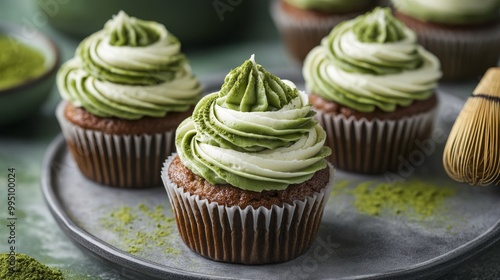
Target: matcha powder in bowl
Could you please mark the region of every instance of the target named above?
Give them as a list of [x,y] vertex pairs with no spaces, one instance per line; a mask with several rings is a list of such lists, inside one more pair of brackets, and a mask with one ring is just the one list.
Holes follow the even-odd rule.
[[45,58],[41,52],[13,38],[1,35],[0,36],[0,90],[2,90],[19,85],[30,79],[34,79],[43,74],[45,70]]
[[23,254],[15,254],[15,262],[10,262],[13,260],[11,255],[4,253],[0,254],[0,279],[5,280],[60,280],[64,279],[62,273],[59,269],[52,268],[45,265],[41,263],[35,259],[27,255]]

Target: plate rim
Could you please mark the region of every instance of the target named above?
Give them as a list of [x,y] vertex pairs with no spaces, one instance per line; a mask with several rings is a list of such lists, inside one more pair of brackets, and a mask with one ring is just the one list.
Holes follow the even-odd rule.
[[[66,214],[52,184],[54,179],[52,167],[55,160],[68,151],[63,134],[60,132],[50,143],[44,155],[42,162],[41,187],[43,196],[50,211],[61,229],[80,249],[84,248],[94,257],[104,261],[106,265],[121,268],[120,275],[124,270],[156,279],[243,279],[229,277],[209,275],[161,265],[123,251],[100,239],[81,228]],[[475,238],[450,251],[429,260],[386,272],[339,278],[343,279],[427,279],[431,277],[436,278],[451,271],[468,260],[477,256],[482,252],[500,241],[500,218],[494,225]],[[208,89],[222,81],[220,73],[201,80]],[[300,73],[296,71],[284,70],[287,74],[281,75],[293,81],[301,80]],[[437,90],[439,95],[444,95],[465,102],[465,101],[449,93]]]

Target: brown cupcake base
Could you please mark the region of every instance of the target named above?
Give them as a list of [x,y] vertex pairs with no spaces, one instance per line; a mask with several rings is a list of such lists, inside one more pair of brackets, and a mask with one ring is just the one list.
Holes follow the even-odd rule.
[[[149,125],[141,124],[143,120],[137,122],[122,120],[100,118],[93,116],[87,112],[80,112],[81,109],[71,106],[67,106],[67,102],[61,102],[57,109],[56,114],[70,152],[82,174],[89,179],[98,183],[109,186],[123,188],[139,188],[156,187],[161,185],[160,176],[161,164],[175,149],[174,139],[175,135],[175,129],[152,133],[144,133],[154,131],[161,131],[165,126],[164,122],[171,124],[170,120],[165,120],[156,121]],[[138,129],[139,133],[134,133],[134,127]],[[127,127],[128,122],[132,124]]]
[[435,96],[425,101],[417,102],[409,107],[401,108],[392,113],[377,112],[366,114],[358,112],[348,108],[325,101],[323,102],[318,101],[319,96],[311,95],[310,99],[317,110],[316,118],[326,132],[327,136],[325,145],[332,149],[332,153],[328,160],[337,168],[351,172],[367,174],[380,174],[390,171],[397,171],[400,166],[404,165],[411,153],[419,148],[417,144],[430,137],[435,117],[437,100]]
[[229,185],[219,185],[215,186],[195,174],[182,163],[179,157],[174,157],[168,171],[169,178],[178,185],[182,185],[185,191],[193,195],[197,195],[202,199],[206,199],[211,202],[226,206],[237,206],[243,208],[250,206],[257,208],[262,206],[269,209],[274,205],[281,206],[286,203],[291,204],[296,200],[300,200],[319,192],[329,183],[330,175],[328,167],[319,171],[310,179],[300,184],[292,184],[284,190],[269,190],[258,192],[245,190]]
[[121,135],[131,135],[154,134],[176,129],[181,122],[192,114],[192,109],[184,112],[170,112],[164,117],[147,117],[147,116],[137,120],[130,120],[115,118],[103,118],[93,115],[82,108],[73,106],[71,103],[66,103],[64,110],[64,118],[76,126],[83,128],[102,132],[106,134]]
[[372,7],[370,6],[360,10],[347,13],[327,13],[311,10],[304,10],[296,8],[282,0],[274,0],[271,4],[271,15],[287,50],[294,59],[301,64],[311,49],[320,44],[322,38],[329,34],[333,27],[343,21],[351,19],[368,11]]
[[376,119],[383,120],[398,120],[410,116],[429,111],[437,106],[438,100],[437,96],[435,93],[425,100],[420,100],[414,101],[411,105],[406,107],[398,106],[396,108],[393,112],[385,112],[378,108],[375,109],[375,111],[367,113],[357,111],[353,109],[332,101],[329,101],[314,93],[309,93],[309,100],[315,109],[325,113],[337,115],[341,114],[348,118],[351,116],[358,120],[363,119],[372,120]]
[[[283,262],[291,260],[304,253],[310,246],[316,236],[333,181],[333,167],[329,167],[329,180],[319,191],[301,199],[297,199],[290,203],[282,203],[282,205],[273,205],[268,208],[263,206],[256,208],[249,205],[245,207],[223,205],[203,199],[198,195],[187,192],[170,178],[169,173],[178,168],[172,166],[173,155],[166,162],[162,171],[162,176],[176,220],[179,232],[185,244],[195,252],[207,258],[218,261],[234,263],[251,264],[262,264]],[[188,177],[201,183],[206,184],[203,179],[191,173]],[[178,160],[175,165],[182,164]],[[218,187],[212,185],[213,189]]]

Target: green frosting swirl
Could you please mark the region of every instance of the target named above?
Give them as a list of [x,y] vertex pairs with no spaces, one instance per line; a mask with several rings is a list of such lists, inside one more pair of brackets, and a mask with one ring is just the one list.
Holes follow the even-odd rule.
[[358,11],[362,10],[372,5],[373,0],[284,0],[294,6],[302,9],[311,10],[315,10],[329,12],[342,13]]
[[494,20],[499,18],[500,6],[500,1],[496,0],[483,0],[479,1],[463,0],[391,0],[392,3],[397,10],[422,21],[439,23],[453,25],[462,25],[483,23]]
[[390,9],[383,9],[379,7],[374,9],[372,13],[368,13],[355,19],[352,27],[358,41],[366,43],[387,43],[396,42],[404,39],[405,35],[403,29],[402,23],[392,17]]
[[[99,56],[99,49],[104,43],[117,47],[143,47],[150,46],[158,42],[162,28],[157,22],[149,22],[130,17],[122,11],[106,24],[103,30],[92,35],[82,41],[77,48],[76,52],[83,62],[84,69],[93,76],[99,79],[122,84],[141,85],[151,85],[171,81],[186,61],[184,54],[177,52],[173,52],[169,55],[156,63],[152,63],[147,57],[141,56],[147,61],[139,61],[144,63],[131,64],[121,67],[121,65],[116,65]],[[180,50],[180,41],[174,36],[170,33],[166,39],[166,43],[173,49]]]
[[287,86],[277,77],[269,73],[260,65],[258,65],[248,59],[239,67],[231,71],[226,77],[219,94],[218,104],[222,107],[244,112],[259,112],[279,110],[297,96],[297,90]]
[[390,9],[377,7],[373,11],[338,25],[322,40],[321,45],[315,48],[309,53],[304,62],[303,73],[308,89],[324,98],[354,109],[361,112],[372,112],[377,108],[387,112],[394,111],[397,106],[409,106],[413,101],[426,99],[431,95],[441,75],[439,62],[436,57],[417,44],[416,34],[391,15]]
[[325,159],[332,151],[323,145],[327,135],[313,117],[315,113],[311,108],[306,94],[298,91],[291,82],[281,80],[268,72],[255,62],[252,58],[233,70],[227,75],[220,91],[207,95],[196,105],[192,117],[184,121],[177,130],[176,141],[177,152],[187,167],[213,184],[229,184],[246,190],[257,191],[287,188],[288,184],[304,182],[312,177],[315,172],[326,167]]
[[342,40],[343,36],[352,30],[357,42],[366,43],[376,43],[383,44],[401,41],[405,39],[404,26],[400,21],[393,17],[389,8],[384,8],[376,7],[373,11],[349,21],[342,23],[331,31],[331,33],[323,40],[322,44],[328,48],[336,66],[343,70],[348,72],[365,73],[380,75],[398,73],[404,70],[409,70],[418,68],[422,62],[422,58],[419,54],[416,48],[406,55],[405,59],[401,60],[382,59],[369,61],[363,58],[346,54],[349,51],[341,45],[348,43]]
[[122,11],[117,14],[114,20],[108,21],[103,28],[108,35],[108,41],[110,45],[117,46],[130,46],[134,47],[151,45],[159,40],[161,32],[157,27],[157,22],[146,21],[131,17],[130,17]]
[[105,24],[104,29],[93,34],[82,41],[76,51],[76,57],[68,61],[60,68],[57,78],[57,83],[62,97],[77,106],[82,107],[94,115],[101,117],[116,117],[124,119],[138,119],[145,116],[162,117],[173,111],[186,111],[199,100],[201,93],[201,85],[193,75],[185,57],[180,51],[180,43],[176,37],[169,33],[163,25],[153,22],[130,17],[122,11]]

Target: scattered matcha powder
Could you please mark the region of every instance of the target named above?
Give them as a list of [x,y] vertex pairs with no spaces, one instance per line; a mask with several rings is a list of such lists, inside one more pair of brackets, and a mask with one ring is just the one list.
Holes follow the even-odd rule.
[[342,193],[350,184],[351,183],[347,180],[340,180],[342,181],[335,182],[331,192],[329,196],[334,197]]
[[443,204],[445,199],[455,194],[455,190],[450,187],[437,185],[433,183],[416,180],[388,183],[378,183],[370,181],[360,183],[352,188],[347,188],[350,182],[342,181],[338,183],[341,186],[334,186],[331,196],[337,196],[342,193],[353,195],[354,199],[353,203],[355,208],[361,213],[376,216],[381,215],[384,210],[395,215],[402,215],[419,220],[435,216]]
[[126,226],[131,224],[136,218],[137,216],[133,214],[134,210],[130,207],[123,207],[118,210],[110,214],[110,217],[116,220],[120,223],[116,223],[116,225],[114,229],[116,231],[120,231],[122,226]]
[[[171,247],[169,238],[173,233],[175,222],[175,218],[165,216],[162,205],[157,206],[151,210],[147,205],[140,203],[135,208],[129,207],[122,207],[112,212],[108,216],[101,219],[101,223],[107,228],[117,233],[126,245],[128,253],[138,253],[148,248],[159,247],[165,247],[165,253],[178,254],[179,250]],[[142,222],[140,227],[134,223],[137,222]]]
[[0,256],[0,279],[7,280],[60,280],[64,279],[62,273],[59,269],[51,268],[41,263],[35,259],[27,255],[19,253],[15,254],[15,266],[13,272],[11,269],[11,256],[3,252]]
[[431,183],[413,180],[413,181],[398,182],[392,183],[380,183],[373,186],[368,183],[363,183],[354,188],[353,193],[355,197],[354,205],[359,212],[371,215],[377,215],[381,214],[382,210],[386,209],[394,214],[403,214],[414,217],[420,220],[433,216],[437,209],[442,205],[444,200],[455,193],[453,189],[436,185]]

